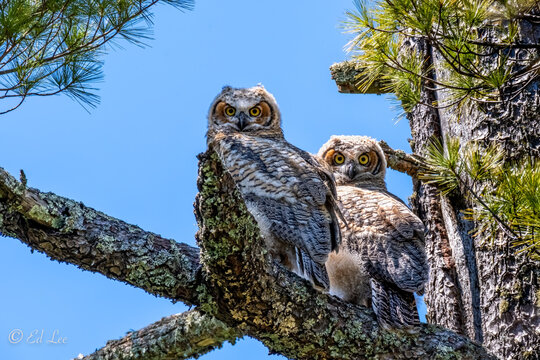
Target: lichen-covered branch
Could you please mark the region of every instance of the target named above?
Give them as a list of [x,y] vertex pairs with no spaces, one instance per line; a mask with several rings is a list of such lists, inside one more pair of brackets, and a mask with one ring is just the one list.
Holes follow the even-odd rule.
[[420,169],[422,165],[422,159],[418,155],[412,154],[408,154],[401,150],[396,150],[391,148],[385,141],[381,140],[379,143],[386,157],[387,162],[388,166],[394,170],[405,173],[414,178],[417,178]]
[[19,182],[0,167],[0,234],[16,238],[25,243],[33,249],[43,252],[53,259],[74,264],[83,269],[100,273],[108,277],[122,281],[143,289],[150,293],[191,304],[196,301],[197,271],[199,267],[199,249],[167,239],[114,218],[88,207],[81,203],[49,193],[26,187],[25,181]]
[[374,81],[366,91],[359,91],[358,85],[361,79],[359,78],[362,71],[362,66],[355,61],[346,61],[333,64],[330,68],[332,79],[335,80],[339,93],[364,94],[381,94],[388,93],[380,81]]
[[352,305],[314,289],[310,284],[269,259],[256,223],[247,210],[231,178],[223,169],[215,153],[210,150],[201,156],[195,212],[200,228],[196,238],[201,248],[201,268],[198,272],[197,250],[139,229],[68,199],[27,188],[4,171],[0,171],[0,228],[3,234],[13,236],[56,259],[73,263],[83,268],[134,284],[154,293],[198,305],[197,310],[171,317],[108,344],[87,359],[114,359],[129,358],[152,359],[179,358],[199,355],[243,334],[258,338],[272,351],[296,359],[349,359],[353,358],[436,359],[456,358],[465,359],[493,359],[481,347],[464,337],[442,328],[424,324],[415,334],[386,332],[379,327],[371,309]]
[[197,357],[222,346],[223,342],[228,341],[234,344],[237,338],[242,336],[239,332],[229,327],[222,322],[197,310],[191,310],[187,312],[166,317],[157,322],[137,331],[131,332],[121,339],[108,341],[106,346],[89,355],[77,359],[90,360],[119,360],[123,359],[140,360],[159,360],[172,359],[179,360]]
[[230,177],[223,169],[215,153],[210,151],[201,155],[198,182],[199,192],[196,202],[196,215],[200,229],[196,237],[202,250],[201,257],[206,284],[199,297],[201,309],[215,316],[235,328],[262,341],[271,351],[296,359],[352,359],[375,358],[411,359],[493,359],[483,348],[464,337],[445,329],[429,325],[423,325],[416,334],[386,332],[379,327],[370,309],[345,303],[337,298],[313,289],[308,283],[269,259],[255,221],[248,212]]
[[[190,304],[197,303],[197,294],[199,262],[199,249],[161,237],[87,207],[81,203],[49,193],[43,193],[35,189],[27,188],[24,175],[20,182],[0,167],[0,234],[17,238],[34,249],[43,252],[53,259],[74,264],[84,269],[100,273],[108,277],[122,281],[143,289],[150,293]],[[110,342],[103,348],[86,358],[91,359],[119,359],[123,358],[166,359],[169,354],[178,358],[187,358],[206,353],[221,345],[225,340],[233,341],[241,335],[237,330],[227,327],[223,322],[194,310],[184,314],[171,316],[133,333],[123,339]]]

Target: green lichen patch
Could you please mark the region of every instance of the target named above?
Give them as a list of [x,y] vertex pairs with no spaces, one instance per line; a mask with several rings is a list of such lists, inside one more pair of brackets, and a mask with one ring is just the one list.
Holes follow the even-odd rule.
[[510,305],[509,301],[505,299],[501,299],[500,303],[499,304],[499,314],[503,315],[502,314],[508,311]]
[[206,240],[199,245],[203,248],[201,259],[204,264],[214,264],[221,267],[227,267],[234,256],[242,257],[245,246],[251,239],[260,237],[259,230],[254,220],[247,210],[239,193],[236,189],[232,181],[225,172],[216,154],[212,152],[201,164],[199,180],[199,199],[202,221],[202,228],[206,231],[203,236]]
[[98,239],[98,240],[95,246],[96,250],[97,250],[104,253],[105,254],[113,254],[115,251],[117,247],[118,243],[114,237],[109,235],[101,235]]
[[437,351],[434,357],[434,360],[454,360],[461,359],[461,356],[460,356],[451,348],[445,345],[440,345],[437,349]]
[[61,227],[63,222],[61,218],[54,216],[50,214],[48,209],[43,206],[39,205],[34,205],[28,213],[28,217],[37,222],[51,227],[57,229]]
[[342,93],[353,93],[376,94],[389,93],[379,80],[374,81],[369,88],[364,91],[360,91],[357,86],[357,85],[365,67],[361,65],[358,61],[346,61],[333,64],[330,68],[332,79],[334,79],[338,87],[338,91]]
[[126,279],[131,283],[142,283],[146,285],[147,274],[149,267],[146,260],[141,260],[127,266],[127,275]]

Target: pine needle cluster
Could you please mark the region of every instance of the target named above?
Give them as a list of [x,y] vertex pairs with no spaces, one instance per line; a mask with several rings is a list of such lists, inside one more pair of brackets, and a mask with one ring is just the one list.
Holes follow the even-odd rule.
[[[358,77],[358,88],[365,91],[376,80],[382,82],[387,92],[395,94],[406,113],[422,101],[420,95],[422,87],[447,90],[448,96],[443,103],[423,103],[431,107],[447,107],[474,102],[502,102],[509,101],[540,76],[540,60],[539,43],[522,43],[519,34],[520,22],[540,23],[540,0],[383,0],[369,1],[374,5],[369,7],[366,0],[355,0],[357,11],[348,12],[345,27],[355,37],[347,44],[347,49],[364,70]],[[428,48],[421,52],[413,46],[407,46],[411,38],[423,40]],[[437,62],[437,76],[434,76],[433,61]]]
[[517,247],[519,252],[527,252],[531,258],[540,262],[540,163],[539,159],[526,158],[516,162],[504,162],[504,152],[495,144],[483,150],[476,142],[470,142],[462,146],[457,138],[446,138],[443,145],[438,139],[431,142],[420,179],[438,187],[444,196],[456,191],[466,196],[473,206],[464,212],[467,217],[475,222],[475,235],[484,234],[483,238],[495,239],[497,233],[502,231],[510,241],[510,245]]
[[193,4],[192,0],[0,0],[0,99],[4,100],[0,115],[13,110],[21,105],[28,96],[44,96],[57,94],[62,92],[75,99],[83,105],[95,106],[99,99],[93,92],[95,83],[102,78],[102,63],[101,56],[106,49],[105,45],[116,45],[111,40],[121,38],[138,45],[143,45],[143,41],[149,38],[151,21],[150,7],[159,2],[166,3],[182,9],[190,9]]

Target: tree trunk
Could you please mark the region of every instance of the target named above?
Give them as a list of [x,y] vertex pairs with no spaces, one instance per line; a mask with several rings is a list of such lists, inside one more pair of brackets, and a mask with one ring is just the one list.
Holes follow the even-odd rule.
[[[462,196],[442,197],[431,186],[415,181],[412,204],[429,229],[426,245],[431,270],[425,298],[428,310],[427,321],[447,327],[483,343],[492,353],[503,359],[540,359],[540,291],[538,286],[539,264],[530,260],[524,253],[518,254],[506,235],[501,231],[493,238],[487,235],[471,236],[470,232],[475,224],[464,218],[462,211],[473,206]],[[537,74],[519,96],[501,104],[470,105],[459,111],[455,108],[435,109],[419,105],[408,115],[413,139],[412,146],[416,154],[425,155],[427,141],[431,136],[444,141],[446,136],[459,138],[463,144],[471,140],[479,141],[484,147],[493,142],[503,145],[509,160],[522,159],[527,156],[540,157],[540,82]],[[428,65],[435,63],[435,70],[431,76],[440,79],[445,77],[445,71],[440,64],[440,59],[427,43],[419,40],[412,44],[425,55]],[[520,43],[535,44],[539,46],[540,26],[523,20],[520,29]],[[429,104],[434,100],[445,100],[445,90],[424,90],[422,99]],[[519,50],[515,50],[512,56],[519,59],[526,55]],[[486,61],[498,61],[495,57]],[[537,60],[540,53],[536,50]]]
[[[426,249],[430,266],[430,276],[425,295],[428,322],[444,326],[480,342],[500,359],[540,359],[540,290],[538,282],[540,264],[531,260],[525,253],[518,253],[519,248],[513,247],[508,236],[501,230],[494,236],[485,235],[472,236],[471,231],[476,227],[473,222],[465,219],[462,211],[474,205],[458,194],[443,196],[432,186],[419,182],[412,172],[414,192],[410,200],[413,208],[427,226]],[[462,144],[474,139],[483,147],[495,142],[504,148],[508,161],[540,157],[540,77],[537,71],[521,79],[521,84],[511,83],[501,90],[504,102],[497,104],[468,105],[459,109],[418,105],[408,114],[411,130],[413,155],[424,156],[431,137],[444,142],[447,136],[459,138]],[[515,61],[513,71],[520,71],[530,59],[537,66],[540,55],[540,23],[522,19],[519,28],[518,45],[508,53]],[[384,93],[376,82],[373,88],[361,91],[356,87],[362,66],[352,61],[332,65],[331,72],[340,92],[351,93]],[[426,69],[431,69],[430,78],[443,81],[447,74],[440,57],[425,38],[409,38],[404,41],[404,49],[416,51],[424,56]],[[427,80],[421,94],[421,104],[444,104],[447,92]],[[505,96],[505,90],[516,90],[523,86],[524,90],[515,97]],[[482,66],[488,66],[499,60],[496,56],[486,57]],[[488,28],[483,35],[488,40],[498,40]]]

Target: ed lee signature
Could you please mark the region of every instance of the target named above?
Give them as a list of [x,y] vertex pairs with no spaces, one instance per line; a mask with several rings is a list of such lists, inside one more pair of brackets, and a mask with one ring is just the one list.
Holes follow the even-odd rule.
[[43,329],[35,329],[29,333],[25,336],[24,332],[20,329],[13,329],[9,334],[8,338],[10,343],[15,344],[23,342],[29,344],[67,344],[67,337],[61,336],[59,330],[55,329],[54,331],[50,332],[46,331]]

